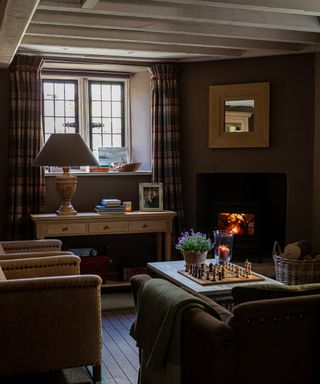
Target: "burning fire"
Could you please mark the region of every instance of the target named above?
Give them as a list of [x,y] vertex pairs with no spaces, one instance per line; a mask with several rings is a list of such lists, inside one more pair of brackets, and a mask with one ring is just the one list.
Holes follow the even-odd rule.
[[218,229],[224,229],[235,235],[254,235],[254,214],[242,213],[218,213]]

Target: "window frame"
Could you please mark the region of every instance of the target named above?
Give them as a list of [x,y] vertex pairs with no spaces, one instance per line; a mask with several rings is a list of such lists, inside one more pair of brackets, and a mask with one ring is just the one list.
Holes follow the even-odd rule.
[[[128,77],[108,76],[108,74],[94,75],[87,74],[79,75],[74,75],[67,73],[55,74],[43,73],[42,80],[55,81],[76,81],[78,85],[77,87],[76,94],[78,96],[77,103],[77,108],[78,116],[76,116],[76,120],[78,123],[78,131],[81,135],[89,147],[92,149],[92,142],[90,122],[90,113],[91,103],[89,95],[89,81],[95,82],[122,83],[123,87],[122,120],[122,143],[125,148],[127,148],[128,154],[128,162],[131,158],[131,147],[132,143],[131,136],[131,120],[129,104],[130,106],[130,82]],[[43,106],[42,118],[43,126],[43,134],[45,138],[44,119],[44,103]],[[43,93],[43,84],[42,86],[42,95]],[[99,158],[95,152],[97,159]]]

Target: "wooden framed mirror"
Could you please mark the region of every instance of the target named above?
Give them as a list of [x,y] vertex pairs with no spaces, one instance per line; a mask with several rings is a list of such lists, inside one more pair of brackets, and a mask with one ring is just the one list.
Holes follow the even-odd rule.
[[254,83],[209,86],[209,148],[234,148],[257,147],[269,147],[269,102],[270,86],[268,82]]

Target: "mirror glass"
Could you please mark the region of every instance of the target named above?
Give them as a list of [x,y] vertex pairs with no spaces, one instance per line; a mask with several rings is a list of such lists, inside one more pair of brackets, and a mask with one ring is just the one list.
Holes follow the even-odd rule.
[[254,99],[247,99],[245,100],[228,100],[224,102],[224,128],[225,132],[232,133],[237,133],[253,131],[254,129]]

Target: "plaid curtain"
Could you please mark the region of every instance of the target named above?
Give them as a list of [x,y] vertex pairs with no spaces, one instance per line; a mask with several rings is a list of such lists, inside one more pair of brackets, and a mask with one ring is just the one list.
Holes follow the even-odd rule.
[[44,172],[42,167],[36,167],[32,166],[32,162],[38,153],[42,144],[41,109],[41,81],[40,72],[43,60],[38,57],[33,57],[16,55],[12,63],[10,69],[10,113],[9,136],[9,162],[8,185],[8,204],[7,239],[25,239],[32,238],[33,230],[33,226],[30,217],[30,213],[41,213],[45,212],[44,198],[45,194],[45,187]]
[[163,182],[164,208],[170,210],[178,212],[174,224],[174,235],[179,234],[183,228],[183,222],[184,218],[182,198],[181,165],[180,137],[179,114],[179,100],[177,82],[177,66],[173,64],[158,64],[151,67],[149,70],[151,77],[152,103],[151,109],[152,119],[152,178],[153,182]]

